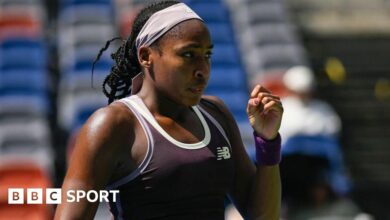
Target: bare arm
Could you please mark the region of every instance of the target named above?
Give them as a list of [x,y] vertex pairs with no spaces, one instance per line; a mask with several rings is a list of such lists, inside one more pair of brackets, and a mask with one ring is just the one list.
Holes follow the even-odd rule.
[[[233,156],[235,167],[235,171],[234,183],[229,195],[240,212],[246,219],[273,220],[278,220],[280,215],[281,189],[279,169],[279,165],[271,166],[255,166],[249,158],[243,145],[238,127],[233,117],[221,100],[214,97],[206,97],[206,99],[215,104],[223,115],[216,113],[214,114],[224,127],[229,137],[233,150]],[[269,95],[263,96],[258,93],[270,93],[261,87],[256,87],[252,93],[248,105],[248,115],[252,125],[257,133],[266,139],[271,140],[277,136],[283,109],[276,99],[274,104],[269,102],[275,98],[268,98],[269,100],[262,100]],[[273,123],[262,121],[265,119],[251,118],[252,117],[259,117],[259,115],[253,116],[253,114],[264,113],[266,111],[270,114],[276,114]],[[259,122],[271,124],[271,125],[259,127]],[[257,104],[253,103],[256,98]],[[271,120],[269,117],[267,120]],[[272,132],[269,130],[275,130]]]
[[99,203],[98,202],[92,203],[83,199],[79,202],[75,202],[71,203],[66,201],[66,192],[69,190],[100,190],[104,188],[110,179],[120,160],[120,156],[127,150],[122,146],[130,146],[133,139],[129,123],[128,115],[119,104],[113,104],[95,112],[83,127],[80,132],[62,188],[62,204],[58,205],[55,216],[56,220],[63,220],[80,219],[84,220],[93,219]]
[[[250,123],[256,134],[266,140],[271,141],[277,137],[281,123],[283,112],[282,104],[279,97],[274,95],[268,90],[260,85],[257,85],[251,92],[247,107],[247,112]],[[254,219],[279,219],[280,215],[281,191],[281,186],[279,169],[279,165],[267,166],[259,166],[257,168],[257,172],[252,191],[249,208],[251,209],[251,214],[253,214]]]

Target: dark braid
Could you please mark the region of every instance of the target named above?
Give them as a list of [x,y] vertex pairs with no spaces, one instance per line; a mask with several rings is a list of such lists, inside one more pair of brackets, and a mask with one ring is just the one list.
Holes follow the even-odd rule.
[[108,103],[110,103],[116,99],[119,99],[127,96],[131,91],[131,80],[139,71],[139,67],[138,60],[131,62],[131,59],[128,58],[127,51],[131,51],[126,40],[118,49],[115,53],[111,54],[111,58],[116,62],[112,67],[109,75],[105,79],[103,83],[103,93],[109,98]]
[[104,51],[107,50],[111,42],[115,41],[116,40],[121,39],[120,37],[116,37],[112,39],[107,41],[105,46],[102,48],[100,50],[94,62],[93,63],[92,69],[91,80],[91,86],[93,89],[93,77],[95,65],[100,58]]
[[[111,58],[116,62],[112,67],[109,75],[107,75],[103,83],[103,93],[109,98],[108,103],[110,103],[117,99],[123,98],[131,94],[131,90],[132,78],[142,71],[141,67],[138,61],[137,52],[135,45],[135,41],[140,31],[148,19],[152,15],[156,12],[173,5],[179,3],[179,1],[162,1],[153,3],[141,10],[139,14],[136,17],[133,24],[131,32],[127,40],[122,43],[115,53],[111,54]],[[101,52],[103,52],[114,39],[110,40],[112,41],[108,41],[105,48],[102,48]],[[100,58],[101,54],[100,52],[98,56],[94,63]]]

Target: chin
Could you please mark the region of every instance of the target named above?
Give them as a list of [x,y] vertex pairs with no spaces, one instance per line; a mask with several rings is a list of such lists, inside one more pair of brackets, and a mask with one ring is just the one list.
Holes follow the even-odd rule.
[[198,105],[200,103],[201,97],[200,98],[193,102],[191,105],[192,106]]
[[193,97],[185,99],[182,100],[182,102],[184,105],[189,107],[192,106],[198,105],[200,101],[202,96],[198,96],[200,97]]

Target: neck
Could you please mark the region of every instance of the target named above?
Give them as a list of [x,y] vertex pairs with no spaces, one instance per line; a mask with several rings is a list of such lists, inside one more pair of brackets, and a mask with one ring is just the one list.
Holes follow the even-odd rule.
[[149,84],[144,81],[143,85],[140,91],[137,95],[141,98],[151,113],[155,116],[163,116],[175,119],[179,119],[184,117],[190,111],[190,107],[184,105],[176,102],[161,92],[156,90],[155,86]]

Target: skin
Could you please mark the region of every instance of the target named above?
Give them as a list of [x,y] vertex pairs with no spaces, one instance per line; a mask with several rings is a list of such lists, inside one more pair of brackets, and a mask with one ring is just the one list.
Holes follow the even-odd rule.
[[[195,143],[203,139],[204,133],[201,123],[194,112],[190,110],[190,106],[200,104],[219,121],[228,135],[232,148],[236,174],[234,178],[234,184],[229,193],[240,213],[248,219],[264,219],[268,220],[279,219],[281,193],[279,169],[278,165],[272,166],[255,166],[250,160],[243,145],[238,128],[232,116],[220,99],[209,96],[201,96],[210,76],[210,55],[212,47],[210,35],[203,22],[196,20],[188,20],[176,26],[179,30],[178,37],[173,38],[166,34],[159,41],[159,48],[147,47],[141,47],[139,54],[139,61],[143,69],[145,76],[142,87],[138,94],[162,128],[173,137],[179,141],[187,143]],[[70,189],[101,190],[106,185],[132,172],[142,160],[146,153],[146,138],[140,125],[131,111],[121,103],[114,103],[95,112],[83,127],[77,140],[75,148],[62,189],[63,193]],[[273,95],[263,87],[259,85],[254,88],[248,101],[247,111],[249,120],[256,133],[266,139],[272,140],[277,136],[281,121],[283,110],[279,97]],[[78,203],[63,203],[59,205],[56,211],[55,219],[93,219],[97,209],[98,203],[90,203],[83,200]],[[214,107],[201,103],[202,98],[214,103]]]

